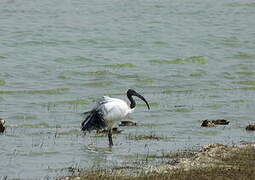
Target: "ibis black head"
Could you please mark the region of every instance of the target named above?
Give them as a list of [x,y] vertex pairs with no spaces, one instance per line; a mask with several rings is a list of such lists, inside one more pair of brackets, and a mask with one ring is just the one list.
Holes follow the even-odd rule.
[[135,107],[136,104],[132,97],[133,96],[135,96],[139,98],[145,102],[149,110],[150,108],[150,107],[148,103],[145,98],[134,90],[133,89],[129,89],[127,92],[127,96],[131,103],[130,106],[131,109]]

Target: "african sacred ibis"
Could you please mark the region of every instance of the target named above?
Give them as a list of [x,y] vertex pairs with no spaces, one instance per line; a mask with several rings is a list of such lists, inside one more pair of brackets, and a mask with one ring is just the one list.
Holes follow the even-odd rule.
[[130,104],[120,99],[108,97],[109,96],[103,96],[101,100],[99,100],[94,108],[90,111],[84,113],[85,117],[85,119],[82,123],[82,128],[81,126],[82,131],[89,131],[94,130],[107,129],[108,133],[109,145],[113,147],[112,134],[112,128],[121,120],[125,118],[131,113],[134,111],[136,104],[132,96],[135,96],[139,98],[145,102],[149,110],[151,108],[150,107],[148,103],[144,97],[132,89],[127,90],[127,96],[130,102]]

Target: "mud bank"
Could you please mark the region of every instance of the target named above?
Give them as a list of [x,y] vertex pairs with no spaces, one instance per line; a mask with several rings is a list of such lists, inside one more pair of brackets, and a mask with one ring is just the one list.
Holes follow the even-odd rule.
[[[166,155],[172,161],[155,166],[149,165],[142,167],[116,167],[112,169],[96,170],[77,170],[78,174],[70,176],[57,178],[63,180],[71,180],[94,179],[156,179],[254,179],[255,171],[255,143],[243,143],[239,145],[228,146],[221,144],[210,144],[201,148],[202,149],[196,152],[177,153],[179,154]],[[129,173],[134,169],[139,169],[138,173]]]

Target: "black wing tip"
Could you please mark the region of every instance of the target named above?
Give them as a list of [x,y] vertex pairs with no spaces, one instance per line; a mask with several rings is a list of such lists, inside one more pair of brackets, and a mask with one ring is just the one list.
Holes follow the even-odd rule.
[[103,118],[102,117],[101,113],[97,111],[89,111],[84,113],[82,113],[86,116],[84,121],[82,122],[81,126],[81,130],[85,132],[86,131],[91,132],[89,131],[95,130],[99,130],[103,129],[107,126]]

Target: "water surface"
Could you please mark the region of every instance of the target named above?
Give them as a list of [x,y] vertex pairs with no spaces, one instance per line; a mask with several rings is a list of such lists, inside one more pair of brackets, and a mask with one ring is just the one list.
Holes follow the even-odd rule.
[[[244,127],[250,123],[254,123],[255,63],[255,22],[255,3],[249,0],[241,1],[225,0],[161,1],[143,0],[138,1],[128,0],[85,1],[55,0],[38,1],[2,0],[0,6],[0,117],[6,119],[7,131],[0,136],[0,177],[40,179],[66,174],[65,169],[69,167],[89,168],[94,167],[107,167],[132,163],[147,154],[159,154],[189,149],[196,149],[205,144],[216,142],[229,144],[254,140],[254,133],[246,132]],[[125,92],[131,87],[144,95],[151,105],[151,111],[147,111],[145,106],[140,100],[131,119],[139,124],[133,127],[121,127],[124,131],[113,139],[115,146],[109,150],[107,137],[93,133],[84,136],[80,131],[81,113],[92,108],[96,99],[104,95],[125,99]],[[208,129],[199,127],[203,119],[223,118],[230,120],[230,125]],[[159,138],[151,139],[137,137],[152,135]]]

